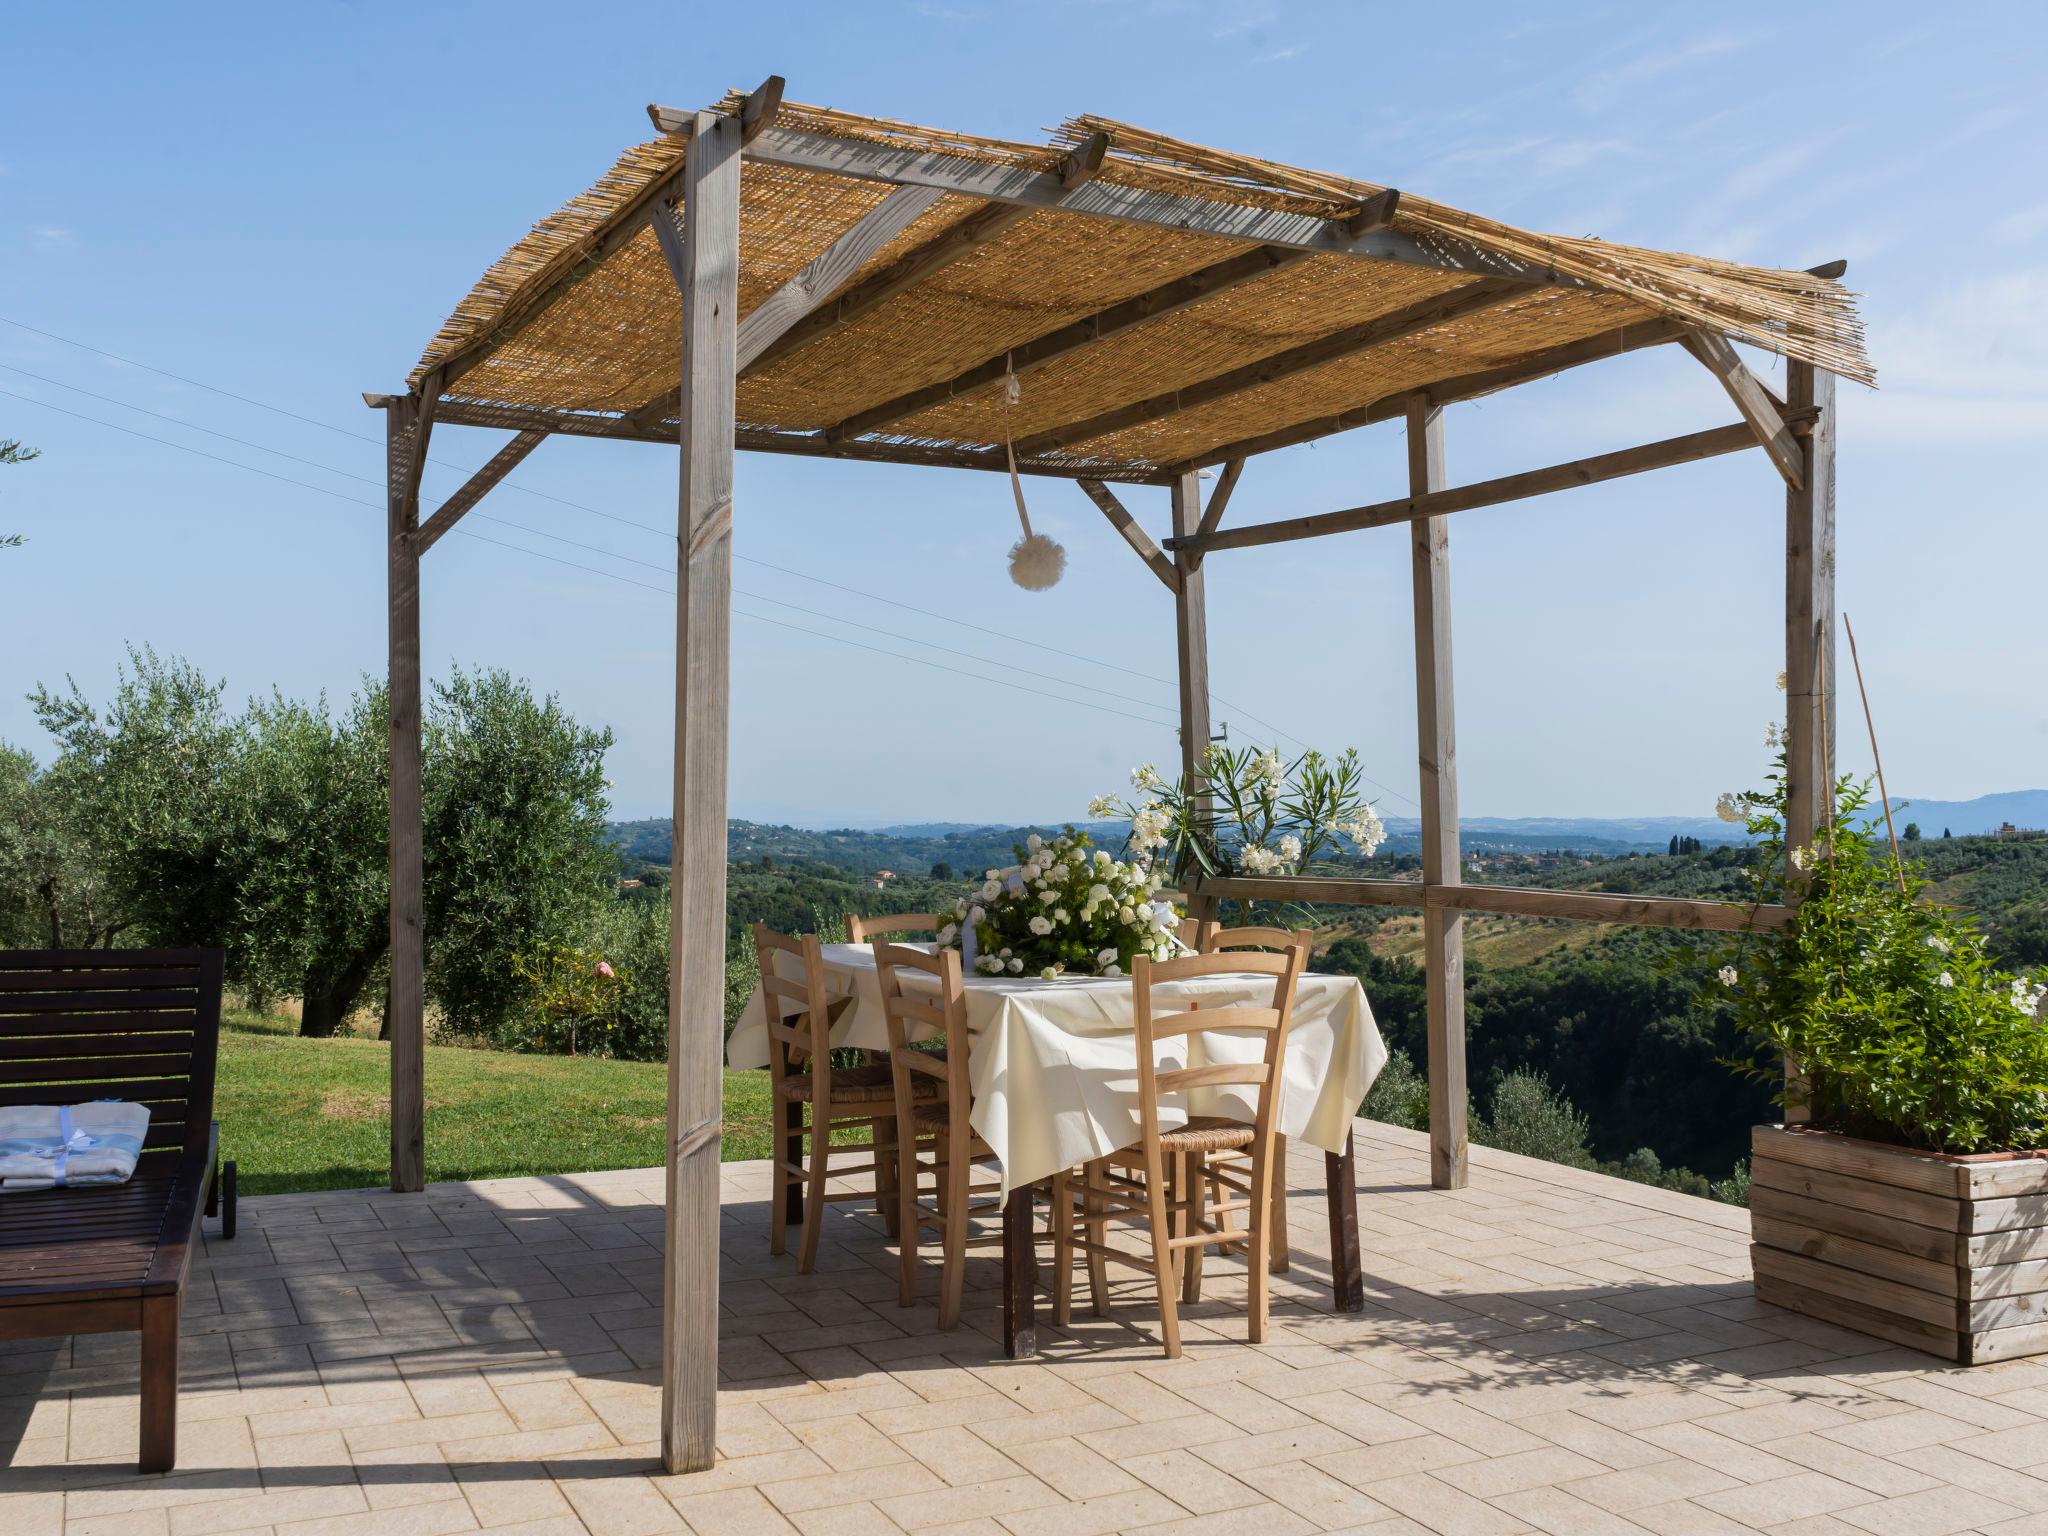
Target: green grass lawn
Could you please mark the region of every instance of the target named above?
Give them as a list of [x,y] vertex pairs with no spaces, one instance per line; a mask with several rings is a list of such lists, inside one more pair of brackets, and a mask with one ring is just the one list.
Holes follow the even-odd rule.
[[[667,1071],[663,1064],[519,1054],[431,1045],[426,1052],[426,1159],[428,1179],[438,1181],[652,1166],[663,1162]],[[300,1039],[291,1020],[231,1010],[224,1019],[216,1103],[224,1156],[238,1160],[239,1189],[250,1194],[385,1185],[389,1170],[388,1051],[382,1043],[364,1038]],[[729,1161],[768,1155],[769,1082],[765,1071],[728,1071],[725,1076],[723,1157]]]

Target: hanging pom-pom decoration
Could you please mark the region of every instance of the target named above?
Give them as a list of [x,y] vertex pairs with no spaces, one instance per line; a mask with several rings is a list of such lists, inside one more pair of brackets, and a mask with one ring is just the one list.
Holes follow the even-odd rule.
[[1063,547],[1049,536],[1032,532],[1015,458],[1009,414],[1021,400],[1021,384],[1013,372],[1007,372],[1005,378],[1005,437],[1010,479],[1023,536],[1009,551],[1010,573],[1014,583],[1027,590],[1042,591],[1055,586],[1064,572],[1066,557]]

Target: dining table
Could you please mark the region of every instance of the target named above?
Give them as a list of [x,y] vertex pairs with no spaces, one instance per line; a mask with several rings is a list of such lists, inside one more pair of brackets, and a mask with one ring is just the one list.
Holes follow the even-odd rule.
[[[963,977],[972,1101],[968,1120],[998,1161],[1004,1205],[1004,1345],[1012,1358],[1035,1354],[1036,1234],[1033,1189],[1051,1175],[1139,1144],[1141,1139],[1133,983],[1128,977],[969,975]],[[1276,1132],[1324,1150],[1330,1230],[1333,1300],[1338,1311],[1362,1311],[1364,1294],[1358,1234],[1352,1120],[1388,1055],[1363,988],[1354,977],[1309,973],[1298,978],[1275,1117]],[[886,1051],[890,1046],[873,951],[868,945],[824,944],[821,948],[835,1047]],[[1272,977],[1242,972],[1155,985],[1155,1006],[1198,1009],[1271,1004]],[[1159,1066],[1262,1059],[1263,1036],[1212,1030],[1158,1041]],[[1253,1120],[1252,1090],[1233,1084],[1160,1097],[1161,1128],[1172,1129],[1195,1115]],[[762,992],[750,996],[728,1042],[727,1064],[736,1069],[766,1067],[771,1043]],[[897,972],[906,991],[936,990],[936,977],[907,970]],[[800,957],[774,956],[800,982]],[[794,1137],[785,1155],[801,1160],[801,1137]],[[794,1001],[779,1004],[791,1015],[803,1009]]]

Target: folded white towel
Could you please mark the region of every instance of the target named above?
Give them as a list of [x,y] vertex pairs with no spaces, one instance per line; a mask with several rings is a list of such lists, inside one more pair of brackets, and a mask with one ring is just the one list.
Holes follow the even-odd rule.
[[34,1106],[0,1107],[0,1194],[55,1187],[120,1184],[132,1176],[151,1118],[147,1106],[107,1099],[74,1106]]

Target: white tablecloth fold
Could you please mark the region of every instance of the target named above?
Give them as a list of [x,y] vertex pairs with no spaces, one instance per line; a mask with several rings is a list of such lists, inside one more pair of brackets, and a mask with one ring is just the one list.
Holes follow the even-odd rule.
[[[964,980],[974,1101],[970,1121],[1002,1162],[1004,1192],[1140,1141],[1132,987],[1129,979],[1067,978],[1051,980],[970,977]],[[1284,1071],[1277,1129],[1329,1151],[1340,1151],[1357,1108],[1388,1056],[1361,985],[1353,978],[1310,974],[1300,979]],[[831,993],[856,999],[832,1030],[834,1045],[886,1050],[888,1043],[872,952],[866,946],[826,945],[824,955]],[[1157,988],[1160,1006],[1216,1008],[1270,1001],[1271,977],[1225,974]],[[1157,1049],[1160,1067],[1262,1058],[1264,1035],[1245,1032],[1163,1040]],[[1196,1114],[1251,1120],[1251,1089],[1225,1087],[1194,1090],[1162,1099],[1161,1124],[1169,1128]],[[768,1043],[761,994],[755,991],[728,1045],[728,1063],[736,1069],[766,1066]],[[908,985],[932,985],[922,974],[904,973]]]

